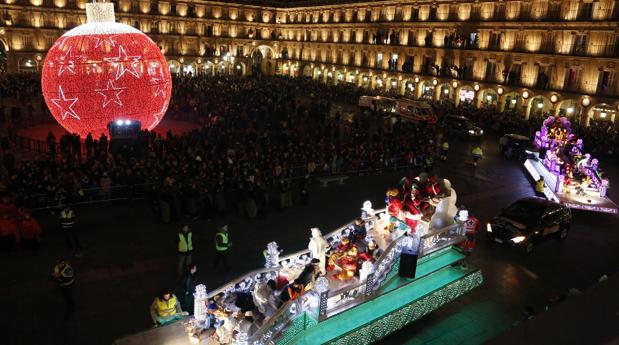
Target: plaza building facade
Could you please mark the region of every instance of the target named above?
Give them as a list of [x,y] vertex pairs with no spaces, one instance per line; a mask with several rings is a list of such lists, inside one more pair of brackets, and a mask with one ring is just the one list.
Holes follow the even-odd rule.
[[[329,84],[349,83],[395,95],[454,103],[469,102],[478,107],[494,106],[501,110],[517,110],[528,116],[538,113],[562,114],[587,124],[592,120],[614,121],[619,111],[619,7],[615,0],[533,0],[511,1],[458,0],[410,1],[253,1],[237,0],[232,2],[197,1],[114,0],[117,21],[138,28],[154,40],[168,59],[173,74],[244,74],[257,71],[268,74],[311,77]],[[39,72],[46,52],[58,37],[68,30],[85,22],[85,0],[0,0],[0,70],[7,72]]]

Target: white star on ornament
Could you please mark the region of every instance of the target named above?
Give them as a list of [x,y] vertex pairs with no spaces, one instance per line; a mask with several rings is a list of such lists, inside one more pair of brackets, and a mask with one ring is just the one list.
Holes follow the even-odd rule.
[[166,107],[165,101],[160,112],[156,112],[158,113],[153,114],[154,120],[152,124],[148,127],[149,132],[150,131],[158,124],[165,113]]
[[72,51],[73,47],[71,45],[67,50],[64,56],[61,57],[56,59],[58,62],[59,67],[58,72],[58,76],[60,76],[66,71],[68,71],[72,73],[70,74],[75,74],[75,60],[81,58],[78,56],[73,56]]
[[[140,78],[139,77],[140,72],[135,68],[138,63],[141,56],[128,56],[124,48],[119,44],[119,57],[105,58],[104,57],[104,61],[109,62],[114,64],[118,64],[118,68],[116,76],[116,80],[120,79],[126,72],[132,75],[136,78]],[[125,67],[125,63],[129,63],[130,69]],[[127,60],[133,60],[130,62]]]
[[64,44],[68,37],[60,37],[53,45],[50,49],[51,50],[57,47],[59,47],[59,49],[62,49],[64,45]]
[[[60,109],[62,121],[69,115],[79,120],[81,119],[76,112],[72,108],[78,100],[78,98],[66,98],[63,89],[59,84],[59,98],[51,99],[51,102],[55,105]],[[67,104],[70,103],[67,108],[63,104]]]
[[164,98],[166,93],[168,83],[167,81],[162,84],[160,84],[156,85],[156,88],[154,93],[154,97],[156,97],[160,95]]
[[115,47],[116,42],[113,39],[114,36],[117,36],[115,35],[110,35],[104,38],[96,37],[95,48],[95,49],[103,45],[105,48],[105,43],[107,42],[110,47]]
[[120,106],[122,106],[122,103],[119,97],[122,92],[128,88],[124,87],[115,87],[112,80],[109,80],[106,89],[97,89],[93,91],[95,91],[104,97],[102,108],[106,108],[109,103],[113,101],[115,103]]

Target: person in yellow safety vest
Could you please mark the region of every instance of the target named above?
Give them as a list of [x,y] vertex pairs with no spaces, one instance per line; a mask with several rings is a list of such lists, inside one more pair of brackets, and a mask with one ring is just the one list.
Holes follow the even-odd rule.
[[80,245],[77,233],[75,227],[75,213],[72,208],[67,204],[60,213],[59,217],[60,225],[64,232],[67,245],[70,251],[74,253],[76,256],[80,256],[79,253],[82,248]]
[[535,185],[535,189],[536,195],[540,197],[544,197],[545,196],[544,192],[545,184],[543,176],[540,176],[539,180],[536,181]]
[[180,303],[175,295],[170,290],[165,290],[157,297],[156,297],[151,305],[150,310],[151,317],[155,326],[167,324],[175,321],[179,319],[184,315],[187,315],[182,310]]
[[481,159],[483,158],[483,151],[480,146],[476,146],[472,151],[473,163],[474,167],[477,167],[477,162]]
[[449,144],[445,139],[441,145],[441,150],[440,159],[444,161],[447,160],[447,156],[449,149]]
[[54,268],[52,274],[53,279],[56,281],[60,289],[65,305],[65,318],[69,318],[72,314],[75,307],[75,303],[73,297],[74,276],[74,272],[68,260],[60,259],[57,263]]
[[192,233],[188,225],[184,225],[181,229],[178,234],[177,241],[177,248],[179,257],[178,264],[178,277],[181,278],[186,270],[189,264],[191,264],[192,254],[193,248],[192,237]]
[[224,224],[216,234],[215,239],[215,250],[216,248],[214,263],[214,268],[217,268],[220,262],[223,262],[224,267],[227,271],[230,267],[227,257],[228,250],[232,244],[229,240],[228,226]]

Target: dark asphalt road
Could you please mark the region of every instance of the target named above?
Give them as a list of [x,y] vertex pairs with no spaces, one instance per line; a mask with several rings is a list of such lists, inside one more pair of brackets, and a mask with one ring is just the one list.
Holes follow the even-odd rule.
[[[80,235],[87,249],[83,257],[73,259],[77,273],[76,296],[78,307],[75,320],[64,322],[60,295],[49,276],[55,260],[64,254],[64,239],[51,214],[39,215],[45,227],[43,250],[37,254],[24,251],[0,254],[0,300],[6,312],[0,313],[0,330],[3,334],[2,344],[110,344],[114,338],[150,327],[148,309],[153,297],[165,286],[175,286],[176,258],[173,238],[181,223],[163,225],[145,202],[136,201],[113,205],[94,206],[78,210]],[[619,260],[619,218],[610,215],[576,212],[568,240],[563,243],[551,240],[541,244],[528,256],[509,248],[487,244],[483,235],[469,262],[482,268],[486,283],[480,288],[383,340],[381,344],[478,344],[506,330],[520,317],[525,304],[541,309],[550,294],[564,292],[573,287],[582,289],[594,283],[602,274],[616,272]],[[196,243],[194,259],[199,265],[200,278],[213,288],[246,271],[260,267],[263,263],[261,252],[269,241],[275,240],[286,253],[307,247],[310,226],[328,231],[356,217],[364,200],[372,200],[375,205],[382,205],[386,188],[396,185],[403,173],[390,172],[379,176],[352,177],[342,186],[312,187],[310,205],[303,207],[296,206],[284,212],[272,211],[266,220],[222,219],[211,221],[187,221],[192,226]],[[498,157],[495,138],[483,143],[487,157],[475,171],[468,162],[469,143],[452,143],[449,161],[438,163],[436,169],[440,176],[450,179],[459,196],[458,203],[464,203],[481,221],[486,221],[509,203],[534,193],[519,164]],[[225,222],[230,225],[234,268],[227,272],[209,270],[209,264],[214,253],[213,238],[217,226]],[[611,181],[619,181],[616,166],[610,166]],[[618,195],[616,187],[610,194]]]

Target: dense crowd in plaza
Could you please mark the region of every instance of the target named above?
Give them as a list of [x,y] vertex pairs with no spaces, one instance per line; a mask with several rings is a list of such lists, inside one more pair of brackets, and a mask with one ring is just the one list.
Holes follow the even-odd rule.
[[344,115],[329,112],[332,100],[356,101],[363,91],[349,86],[327,87],[312,80],[271,77],[242,78],[217,77],[213,78],[185,78],[176,80],[169,116],[200,121],[203,128],[182,135],[143,133],[136,147],[124,153],[113,154],[107,150],[107,138],[86,138],[84,151],[77,136],[66,135],[61,138],[48,137],[48,144],[59,143],[59,152],[53,151],[54,161],[46,157],[18,163],[6,162],[2,189],[15,196],[17,201],[31,207],[50,206],[95,198],[109,198],[128,189],[114,186],[130,186],[135,191],[146,192],[162,205],[170,206],[172,218],[185,212],[196,217],[203,213],[207,218],[233,209],[248,217],[263,215],[270,206],[285,208],[297,201],[308,202],[307,186],[312,176],[347,171],[378,170],[398,164],[410,164],[415,156],[420,157],[434,148],[428,144],[434,135],[413,124],[404,124],[391,128],[372,130],[369,121],[364,118],[344,119]]
[[[417,124],[400,123],[394,127],[379,125],[368,116],[347,117],[340,111],[333,111],[335,104],[355,105],[360,95],[367,94],[367,90],[346,84],[328,86],[310,79],[266,76],[237,77],[219,76],[215,77],[183,77],[174,79],[174,89],[167,117],[201,123],[201,129],[180,135],[169,133],[164,136],[143,132],[137,146],[126,152],[114,154],[108,151],[108,138],[87,138],[82,146],[81,138],[69,135],[60,138],[48,137],[50,155],[17,163],[4,139],[3,170],[0,190],[13,196],[16,202],[31,208],[59,205],[63,203],[115,197],[129,193],[145,193],[167,209],[171,218],[185,214],[208,217],[232,210],[249,217],[263,216],[271,204],[277,208],[287,208],[294,202],[308,202],[307,187],[313,176],[367,170],[377,171],[397,165],[422,165],[428,156],[433,156],[438,143],[434,140],[437,133]],[[500,113],[491,108],[479,109],[469,105],[454,106],[447,103],[434,103],[438,114],[461,114],[471,118],[484,129],[500,133],[513,132],[532,136],[545,116],[531,116],[526,122],[519,113],[508,112]],[[612,151],[617,142],[616,130],[596,126],[587,128],[576,126],[575,130],[594,154],[606,154]],[[0,88],[17,96],[40,97],[36,76],[5,76],[0,79]]]

